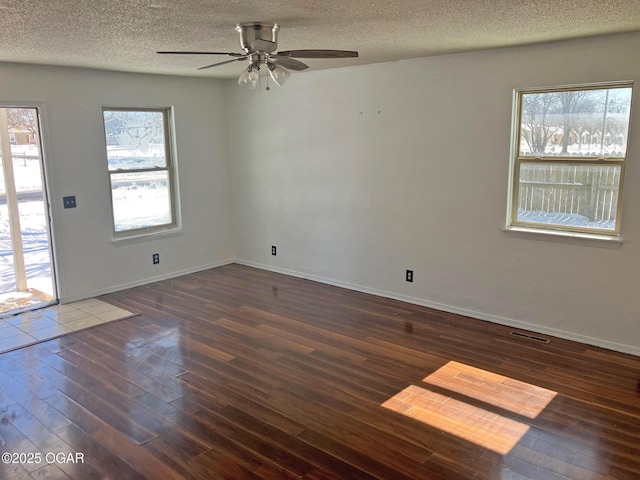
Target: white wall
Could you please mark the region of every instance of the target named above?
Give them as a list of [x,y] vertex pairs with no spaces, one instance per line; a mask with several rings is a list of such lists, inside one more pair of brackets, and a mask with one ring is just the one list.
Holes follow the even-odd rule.
[[[236,258],[243,263],[359,289],[628,352],[640,354],[639,295],[640,266],[640,100],[634,100],[622,224],[624,245],[607,249],[599,242],[554,241],[548,237],[515,235],[504,232],[513,90],[517,88],[640,79],[640,33],[575,41],[437,57],[350,68],[294,74],[283,88],[249,92],[228,81],[229,133],[233,216],[236,229]],[[404,282],[405,269],[414,269],[414,283]],[[278,256],[270,256],[270,245],[278,246]]]
[[[229,205],[226,110],[223,83],[211,80],[120,73],[53,67],[0,64],[0,102],[38,102],[44,106],[46,115],[44,128],[48,178],[51,196],[55,246],[60,297],[64,301],[71,301],[225,263],[233,259],[233,242]],[[174,106],[183,232],[179,235],[119,244],[113,244],[109,186],[102,119],[102,106]],[[62,196],[77,196],[77,208],[63,210]],[[152,253],[160,253],[160,265],[152,265]]]

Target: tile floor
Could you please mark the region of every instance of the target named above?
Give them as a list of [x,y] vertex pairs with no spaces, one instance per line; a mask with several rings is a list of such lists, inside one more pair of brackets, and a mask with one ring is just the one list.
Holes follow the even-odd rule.
[[105,323],[130,317],[136,314],[94,298],[63,305],[57,305],[0,319],[0,354],[12,350]]

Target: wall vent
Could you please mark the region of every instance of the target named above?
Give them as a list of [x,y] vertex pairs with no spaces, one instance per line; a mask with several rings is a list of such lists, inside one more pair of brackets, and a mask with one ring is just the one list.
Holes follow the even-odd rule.
[[513,331],[509,333],[511,334],[510,335],[520,338],[522,338],[534,341],[541,343],[550,343],[550,340],[548,339],[532,335],[520,332]]

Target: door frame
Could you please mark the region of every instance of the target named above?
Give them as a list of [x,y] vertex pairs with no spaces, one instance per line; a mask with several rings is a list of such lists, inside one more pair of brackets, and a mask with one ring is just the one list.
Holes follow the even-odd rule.
[[56,198],[53,177],[49,133],[45,101],[14,101],[0,100],[0,108],[31,108],[36,109],[38,126],[39,139],[40,171],[42,179],[42,183],[45,214],[47,217],[48,242],[49,256],[51,264],[51,276],[53,295],[54,299],[50,303],[55,304],[60,302],[58,270],[57,257],[58,259],[58,249],[56,248],[57,228],[55,220],[55,213],[51,199]]

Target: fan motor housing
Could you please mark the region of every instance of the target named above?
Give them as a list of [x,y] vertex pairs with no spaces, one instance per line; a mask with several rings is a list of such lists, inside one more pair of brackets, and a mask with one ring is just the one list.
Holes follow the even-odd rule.
[[271,24],[257,23],[251,22],[253,23],[242,23],[237,25],[235,29],[239,33],[241,46],[246,52],[250,52],[252,43],[256,40],[264,40],[277,43],[277,33],[279,29],[279,24]]

